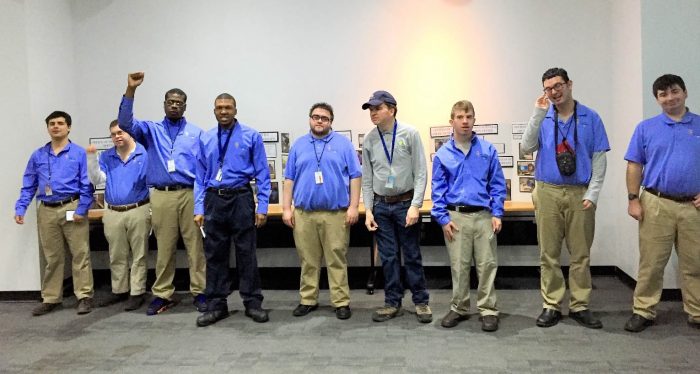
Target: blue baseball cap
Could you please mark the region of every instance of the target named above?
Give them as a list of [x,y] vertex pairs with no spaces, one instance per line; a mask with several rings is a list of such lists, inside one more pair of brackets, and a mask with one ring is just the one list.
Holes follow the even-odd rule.
[[362,105],[362,109],[365,110],[372,106],[377,106],[383,103],[391,104],[395,106],[397,105],[397,103],[393,96],[389,92],[385,91],[375,91],[372,95],[368,101]]

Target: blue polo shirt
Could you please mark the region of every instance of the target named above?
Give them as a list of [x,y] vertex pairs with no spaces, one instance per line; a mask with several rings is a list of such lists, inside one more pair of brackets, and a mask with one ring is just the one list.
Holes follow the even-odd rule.
[[[86,151],[81,147],[71,142],[57,155],[53,155],[50,142],[38,149],[31,155],[24,173],[20,196],[15,205],[15,215],[24,216],[27,208],[34,196],[40,201],[47,202],[55,202],[65,200],[76,195],[80,195],[78,206],[75,213],[82,216],[86,216],[93,199],[93,189],[88,177]],[[46,195],[46,186],[50,186],[51,196]]]
[[566,121],[558,120],[560,128],[559,142],[563,142],[563,133],[576,153],[576,172],[570,176],[565,176],[561,174],[557,166],[555,154],[556,147],[555,143],[554,108],[552,104],[549,109],[541,125],[538,138],[539,146],[536,160],[535,180],[557,185],[588,185],[592,174],[592,157],[595,152],[608,152],[610,148],[603,122],[595,111],[577,102],[578,134],[578,142],[574,145],[574,120],[573,115]]
[[625,155],[625,160],[638,163],[643,165],[643,176],[642,185],[670,195],[685,196],[694,196],[700,193],[700,116],[688,111],[678,123],[663,113],[645,120],[638,124],[633,134],[627,151]]
[[[346,209],[350,203],[350,179],[361,178],[362,174],[357,154],[350,140],[331,131],[328,135],[321,139],[317,139],[309,133],[301,137],[295,141],[290,151],[284,175],[285,178],[294,181],[293,192],[294,205],[304,210],[335,210]],[[324,183],[316,184],[315,174],[319,169],[322,174]]]
[[[231,130],[221,130],[221,140],[218,135],[219,126],[202,133],[200,138],[197,162],[197,176],[194,188],[195,199],[194,214],[204,214],[204,196],[207,188],[238,188],[249,184],[252,180],[256,180],[258,205],[256,212],[260,214],[267,214],[271,186],[268,165],[262,137],[259,132],[241,123],[237,120]],[[217,181],[216,177],[220,167],[219,163],[220,155],[219,146],[223,147],[229,137],[231,138],[223,158],[221,181]]]
[[487,141],[474,136],[471,140],[471,147],[466,155],[455,144],[453,137],[436,152],[433,162],[432,181],[432,194],[433,206],[431,214],[442,227],[451,221],[446,207],[448,205],[460,205],[481,206],[489,209],[492,215],[496,217],[502,217],[504,212],[504,202],[506,195],[506,183],[496,148]]
[[[118,120],[120,128],[127,132],[138,142],[144,145],[147,151],[149,160],[148,167],[147,183],[151,186],[164,186],[178,184],[190,186],[194,184],[199,135],[203,132],[200,128],[187,121],[184,117],[177,121],[172,121],[166,117],[160,122],[136,120],[133,116],[133,107],[134,99],[123,96],[120,106]],[[175,162],[175,172],[168,172],[167,163],[172,158]]]
[[111,205],[125,205],[139,202],[149,197],[149,192],[147,182],[148,160],[148,156],[143,146],[137,143],[135,148],[126,161],[122,160],[114,147],[103,152],[100,156],[99,164],[100,168],[105,174],[106,178],[105,193],[105,201]]

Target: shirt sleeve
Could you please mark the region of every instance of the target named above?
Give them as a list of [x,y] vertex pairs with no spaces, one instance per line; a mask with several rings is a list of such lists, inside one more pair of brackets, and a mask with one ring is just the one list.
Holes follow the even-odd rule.
[[266,155],[261,135],[259,133],[255,132],[252,143],[253,148],[252,152],[252,161],[254,165],[256,184],[258,188],[257,199],[258,197],[258,204],[256,213],[261,214],[267,214],[270,194],[271,190],[270,174],[268,168]]
[[368,138],[372,135],[371,131],[364,139],[363,150],[362,159],[363,157],[362,168],[362,187],[363,201],[365,208],[365,210],[371,212],[373,208],[373,200],[374,196],[373,183],[373,171],[370,159],[370,153],[368,145]]
[[298,145],[299,141],[296,141],[292,146],[288,155],[286,166],[284,171],[284,175],[285,179],[294,180],[296,179],[296,158],[297,158],[296,154],[298,149]]
[[636,128],[632,136],[626,153],[624,157],[626,161],[629,161],[641,164],[643,165],[646,164],[646,158],[644,144],[644,138],[643,129],[640,123]]
[[414,184],[414,196],[411,205],[419,208],[422,207],[427,183],[427,164],[421,139],[418,131],[414,130],[413,134],[412,145],[413,149],[412,149]]
[[88,153],[87,155],[88,175],[91,183],[95,185],[106,183],[106,173],[102,170],[106,170],[106,165],[104,164],[104,160],[102,156],[100,158],[99,162],[98,162],[96,153]]
[[354,148],[353,144],[349,140],[345,142],[347,143],[345,155],[348,171],[349,178],[353,179],[362,177],[362,172],[357,153]]
[[610,146],[605,127],[599,115],[595,114],[594,119],[594,129],[595,143],[594,147],[593,152],[605,152],[610,151]]
[[20,196],[15,205],[15,215],[20,216],[24,216],[28,207],[35,195],[38,187],[38,178],[33,153],[28,162],[23,175],[23,185],[20,191]]
[[81,151],[81,157],[79,165],[79,186],[80,196],[78,206],[75,213],[82,216],[86,216],[93,201],[93,189],[88,176],[87,167],[87,159],[85,151]]
[[207,178],[207,153],[205,149],[203,138],[206,133],[202,132],[199,137],[198,144],[199,150],[196,161],[195,176],[195,180],[193,188],[194,198],[194,215],[204,215],[204,197],[208,181]]
[[148,127],[149,121],[141,121],[134,118],[133,113],[133,107],[134,99],[123,96],[119,109],[118,120],[120,128],[130,135],[138,142],[142,144],[147,144],[146,136],[149,129]]
[[592,172],[590,181],[586,192],[584,195],[583,199],[588,200],[596,204],[605,179],[607,165],[606,152],[594,152],[592,159]]
[[433,161],[432,172],[432,184],[431,182],[432,191],[431,195],[433,203],[431,214],[442,227],[450,222],[449,213],[446,208],[447,205],[445,196],[448,190],[448,177],[441,163],[439,154],[436,154]]
[[540,128],[543,121],[548,110],[536,107],[535,107],[533,111],[532,115],[525,129],[522,139],[522,144],[523,152],[528,153],[532,153],[539,148],[539,138]]
[[492,146],[490,149],[490,159],[488,188],[488,192],[491,199],[490,202],[490,208],[492,216],[501,218],[504,213],[504,203],[506,195],[506,184],[505,179],[496,149]]

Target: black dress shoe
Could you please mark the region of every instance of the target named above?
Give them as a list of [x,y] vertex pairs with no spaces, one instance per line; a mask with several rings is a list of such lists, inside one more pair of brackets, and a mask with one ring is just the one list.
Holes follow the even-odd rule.
[[246,316],[252,319],[256,322],[261,323],[267,322],[269,319],[268,313],[264,310],[260,308],[251,308],[245,310],[245,316]]
[[335,313],[337,318],[343,320],[349,319],[350,318],[352,314],[351,310],[349,306],[343,306],[336,308]]
[[569,317],[577,322],[581,325],[588,328],[595,329],[599,329],[603,327],[602,322],[594,317],[590,310],[587,309],[576,312],[569,312]]
[[647,319],[640,315],[635,313],[627,322],[624,327],[625,331],[636,332],[640,332],[644,330],[649,326],[653,325],[653,320]]
[[197,326],[200,327],[211,325],[223,319],[228,317],[230,314],[228,310],[216,310],[210,311],[205,312],[198,317],[196,321]]
[[536,325],[540,327],[550,327],[556,325],[561,319],[561,312],[553,309],[545,308],[542,312],[538,317],[536,321]]
[[309,305],[299,304],[293,311],[293,316],[304,316],[317,309],[318,308],[318,304],[313,305]]

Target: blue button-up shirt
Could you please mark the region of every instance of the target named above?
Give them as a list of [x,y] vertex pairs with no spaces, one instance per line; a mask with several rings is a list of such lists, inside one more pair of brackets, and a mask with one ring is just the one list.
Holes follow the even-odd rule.
[[[348,208],[350,201],[350,179],[361,178],[362,174],[357,154],[350,140],[333,132],[321,139],[314,138],[311,134],[307,134],[296,140],[290,151],[284,175],[286,179],[293,180],[293,200],[295,206],[305,210],[336,210]],[[321,171],[323,180],[321,184],[316,183],[315,175],[317,171]]]
[[[196,161],[198,150],[198,139],[203,130],[187,121],[184,117],[177,121],[172,121],[166,117],[160,122],[136,120],[133,116],[133,98],[123,97],[120,105],[118,119],[120,128],[127,132],[138,142],[144,145],[149,157],[147,181],[150,186],[164,186],[178,184],[193,186],[196,170]],[[167,163],[172,159],[175,163],[175,172],[168,172]]]
[[436,152],[433,162],[432,183],[432,194],[433,206],[431,214],[441,226],[450,222],[449,212],[445,209],[447,205],[460,205],[481,206],[487,208],[494,217],[502,217],[504,212],[504,202],[506,195],[506,187],[505,180],[495,147],[487,141],[474,136],[471,140],[471,147],[466,155],[455,144],[455,140],[451,139]]
[[148,156],[143,146],[137,143],[135,149],[128,157],[126,161],[123,161],[114,147],[103,152],[100,157],[99,164],[100,169],[105,175],[106,180],[105,191],[105,199],[108,204],[113,205],[125,205],[139,202],[149,197],[149,193],[147,181]]
[[700,193],[700,116],[688,111],[678,123],[663,113],[657,116],[642,121],[635,129],[624,159],[643,165],[643,176],[642,185],[670,195],[685,196],[694,196]]
[[[237,188],[249,184],[254,178],[257,186],[257,196],[258,204],[256,212],[260,214],[267,214],[271,186],[270,177],[265,150],[261,135],[255,130],[237,121],[232,130],[221,130],[221,140],[218,136],[218,126],[203,133],[200,138],[197,167],[197,176],[194,188],[195,201],[194,214],[199,215],[204,214],[204,196],[207,188]],[[231,139],[223,159],[221,182],[215,179],[220,168],[219,161],[219,143],[223,147],[230,135]]]
[[560,129],[559,142],[563,141],[563,134],[566,135],[568,142],[576,152],[576,172],[570,176],[563,176],[557,167],[555,152],[555,140],[554,107],[551,105],[541,125],[538,139],[539,145],[536,161],[535,180],[557,185],[588,185],[592,175],[592,157],[595,152],[608,152],[610,148],[604,124],[596,112],[578,102],[577,106],[578,128],[578,143],[574,143],[574,119],[572,115],[567,121],[558,120]]
[[[38,200],[45,202],[55,202],[65,200],[76,195],[80,195],[78,206],[75,213],[82,216],[86,216],[93,199],[93,190],[88,177],[86,151],[81,147],[70,142],[66,146],[58,155],[54,155],[49,143],[33,152],[29,160],[23,176],[23,186],[15,206],[15,215],[24,216],[27,208],[35,195]],[[46,186],[50,186],[51,196],[46,196]]]

